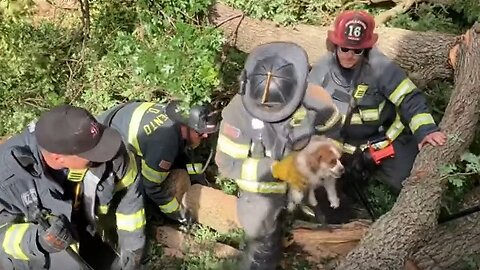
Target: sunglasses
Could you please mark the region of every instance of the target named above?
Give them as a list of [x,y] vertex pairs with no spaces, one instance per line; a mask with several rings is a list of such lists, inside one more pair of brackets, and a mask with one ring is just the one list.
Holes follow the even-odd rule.
[[356,55],[362,55],[364,53],[364,49],[352,49],[343,47],[339,47],[340,51],[344,53],[346,53],[350,51],[354,51],[352,52]]

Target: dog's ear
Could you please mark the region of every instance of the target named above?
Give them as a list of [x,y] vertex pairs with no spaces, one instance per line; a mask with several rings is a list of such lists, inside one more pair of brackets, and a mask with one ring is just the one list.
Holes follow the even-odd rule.
[[322,156],[321,151],[317,151],[321,149],[318,149],[318,150],[306,156],[306,162],[311,171],[315,172],[316,171],[320,168],[320,164],[322,161]]

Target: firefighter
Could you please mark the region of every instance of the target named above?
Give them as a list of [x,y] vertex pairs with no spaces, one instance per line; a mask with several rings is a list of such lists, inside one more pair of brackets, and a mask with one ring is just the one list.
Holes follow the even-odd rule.
[[99,124],[91,114],[84,109],[68,105],[62,105],[43,113],[37,122],[33,122],[21,133],[11,138],[0,146],[1,169],[0,174],[0,241],[3,247],[0,251],[1,269],[84,269],[84,263],[65,251],[80,242],[80,251],[76,247],[72,254],[82,254],[84,243],[94,250],[97,259],[103,260],[104,243],[93,246],[91,239],[99,238],[98,234],[102,230],[97,220],[109,211],[110,203],[120,196],[116,207],[111,210],[115,217],[118,239],[118,256],[107,262],[94,263],[90,261],[91,265],[105,265],[101,269],[139,269],[140,260],[145,242],[144,230],[145,218],[138,177],[138,172],[134,156],[126,152],[118,132]]
[[[105,124],[114,128],[119,131],[123,139],[136,154],[141,157],[141,176],[145,195],[148,203],[147,207],[149,220],[156,221],[164,215],[185,225],[191,221],[191,217],[181,204],[182,196],[190,186],[190,182],[208,185],[203,169],[208,165],[209,159],[204,166],[193,154],[193,150],[218,129],[217,113],[210,107],[206,105],[197,105],[192,107],[187,114],[181,109],[180,102],[176,100],[167,104],[151,102],[141,102],[133,101],[119,105],[101,114],[98,119]],[[210,157],[214,154],[212,150]]]
[[363,170],[367,168],[381,173],[380,178],[386,182],[396,194],[400,191],[403,182],[409,175],[418,151],[426,145],[440,146],[446,143],[446,135],[440,130],[430,112],[424,95],[408,77],[404,70],[374,47],[379,37],[374,31],[375,25],[374,18],[365,11],[344,11],[335,19],[333,31],[328,31],[327,44],[329,52],[314,65],[309,75],[309,82],[319,84],[328,91],[343,116],[344,123],[340,140],[346,157],[347,167]]
[[221,174],[235,180],[240,189],[238,201],[238,216],[248,240],[248,249],[240,269],[276,269],[282,256],[282,245],[285,215],[287,184],[302,189],[305,181],[294,166],[293,158],[295,153],[306,145],[312,135],[339,129],[340,117],[327,92],[314,85],[307,85],[307,78],[309,67],[307,56],[303,48],[293,43],[285,42],[274,42],[259,46],[250,53],[240,76],[240,90],[223,110],[215,159]]

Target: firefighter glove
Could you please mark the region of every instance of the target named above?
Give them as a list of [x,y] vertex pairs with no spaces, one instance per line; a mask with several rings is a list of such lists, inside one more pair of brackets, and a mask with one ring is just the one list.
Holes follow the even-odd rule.
[[194,223],[194,218],[191,216],[190,211],[181,207],[180,209],[171,213],[167,214],[167,215],[169,218],[178,222],[182,225],[192,225],[190,224]]
[[114,270],[137,270],[144,269],[143,264],[142,266],[143,249],[133,250],[123,250],[120,252],[120,256],[115,259],[112,265],[111,269]]
[[74,242],[74,239],[72,231],[72,225],[64,214],[57,216],[50,216],[48,219],[50,226],[47,228],[43,228],[39,230],[39,234],[38,239],[40,245],[46,252],[51,253],[55,253],[64,250]]
[[206,186],[211,186],[206,177],[205,173],[201,173],[199,174],[193,174],[189,175],[192,184],[198,184]]
[[295,163],[296,152],[293,152],[286,157],[279,161],[275,161],[272,166],[272,176],[277,179],[286,182],[296,189],[303,190],[306,185],[306,181],[304,176],[299,172]]

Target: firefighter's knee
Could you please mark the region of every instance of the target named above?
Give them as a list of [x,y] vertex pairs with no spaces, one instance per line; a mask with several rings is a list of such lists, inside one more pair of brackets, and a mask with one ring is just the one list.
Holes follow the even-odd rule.
[[279,217],[285,206],[285,194],[277,194],[273,195],[269,194],[260,194],[245,192],[239,197],[237,207],[239,220],[248,238],[253,239],[259,239],[273,234],[281,224],[280,225]]

